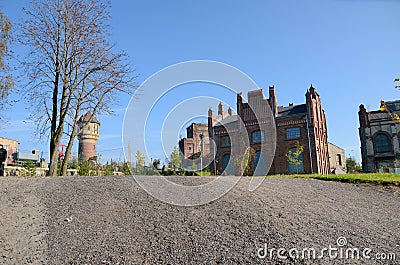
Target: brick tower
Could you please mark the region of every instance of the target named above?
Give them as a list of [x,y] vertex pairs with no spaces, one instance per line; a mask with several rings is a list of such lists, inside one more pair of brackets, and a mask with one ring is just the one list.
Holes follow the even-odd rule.
[[78,154],[78,158],[80,161],[87,160],[85,161],[92,160],[97,160],[96,151],[97,142],[99,137],[99,130],[100,124],[98,120],[94,116],[91,112],[88,112],[79,118],[78,125],[79,129],[78,138],[79,143]]
[[324,110],[322,109],[322,105],[320,97],[315,88],[311,85],[306,94],[307,120],[309,135],[309,141],[312,155],[311,154],[312,166],[312,173],[323,174],[330,174],[330,169],[328,147],[328,138],[327,131],[326,118]]

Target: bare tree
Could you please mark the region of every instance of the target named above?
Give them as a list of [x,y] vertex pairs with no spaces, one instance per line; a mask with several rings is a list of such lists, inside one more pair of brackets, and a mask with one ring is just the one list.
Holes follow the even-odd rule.
[[6,61],[10,55],[9,50],[11,43],[11,26],[12,26],[11,22],[8,18],[4,13],[0,11],[0,104],[0,111],[2,111],[6,105],[7,97],[9,93],[10,88],[14,85],[12,77],[9,71],[9,67]]
[[[30,106],[36,109],[31,116],[36,122],[39,135],[44,137],[50,130],[50,158],[49,175],[54,176],[57,172],[57,148],[66,131],[65,126],[70,126],[71,130],[67,136],[68,142],[66,154],[71,152],[74,140],[78,133],[77,122],[82,112],[91,111],[92,115],[108,113],[112,112],[111,106],[116,103],[118,92],[132,93],[134,88],[132,72],[127,62],[127,55],[122,52],[114,52],[114,47],[107,42],[108,32],[108,27],[106,23],[110,17],[108,10],[111,3],[101,0],[31,0],[29,8],[25,10],[27,16],[21,27],[20,42],[30,48],[29,59],[24,62],[30,82],[28,86],[28,95]],[[67,162],[65,157],[62,169],[62,174],[66,174]]]

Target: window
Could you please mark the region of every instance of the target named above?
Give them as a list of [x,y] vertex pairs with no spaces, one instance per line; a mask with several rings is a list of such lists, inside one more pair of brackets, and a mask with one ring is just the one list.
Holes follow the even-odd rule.
[[342,161],[341,154],[337,154],[336,157],[337,155],[337,165],[342,166]]
[[304,172],[303,153],[298,154],[297,149],[298,148],[293,148],[288,151],[288,172],[291,173],[304,173]]
[[375,144],[376,152],[379,153],[390,152],[391,150],[391,146],[389,138],[386,134],[380,133],[375,137]]
[[257,151],[254,156],[253,163],[254,170],[255,170],[260,159],[260,157],[261,151]]
[[266,153],[260,150],[256,152],[255,152],[253,161],[254,173],[253,171],[254,176],[264,176],[268,174],[267,164],[267,160]]
[[222,159],[222,171],[223,171],[227,168],[230,158],[230,154],[225,154]]
[[229,135],[227,136],[223,136],[219,139],[221,139],[221,147],[227,147],[231,146],[231,143]]
[[252,133],[252,143],[260,143],[264,142],[264,135],[262,131],[259,130]]
[[297,127],[293,128],[287,128],[286,131],[286,138],[287,140],[296,139],[300,138],[300,127]]

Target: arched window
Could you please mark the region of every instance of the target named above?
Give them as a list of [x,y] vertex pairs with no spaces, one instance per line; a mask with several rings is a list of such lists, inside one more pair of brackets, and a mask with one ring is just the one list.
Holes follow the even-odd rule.
[[391,145],[389,137],[385,134],[383,133],[379,133],[375,138],[375,143],[376,153],[380,153],[389,152],[391,151]]
[[264,176],[268,174],[267,164],[267,160],[266,153],[263,151],[260,150],[255,153],[253,161],[254,173],[253,171],[254,176]]
[[224,171],[228,165],[230,158],[230,154],[225,154],[222,159],[222,171]]
[[288,160],[288,172],[291,173],[304,173],[303,153],[301,152],[300,154],[297,149],[298,148],[293,148],[289,150],[287,154]]
[[254,131],[252,134],[252,143],[260,143],[264,142],[264,135],[262,131],[258,130],[259,131]]

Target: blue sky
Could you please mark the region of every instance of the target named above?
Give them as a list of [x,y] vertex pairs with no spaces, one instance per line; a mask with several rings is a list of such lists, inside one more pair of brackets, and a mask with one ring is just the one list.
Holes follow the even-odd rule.
[[[312,84],[320,94],[327,117],[329,141],[346,149],[346,153],[360,159],[358,131],[358,106],[362,103],[371,110],[377,109],[381,99],[392,100],[400,98],[400,91],[395,89],[393,79],[400,75],[400,51],[399,17],[400,1],[371,0],[359,1],[354,0],[250,1],[114,1],[112,1],[111,39],[118,49],[127,51],[138,76],[137,82],[141,83],[154,73],[172,64],[190,60],[209,60],[218,61],[234,66],[248,75],[262,88],[267,89],[269,85],[275,85],[279,105],[304,102],[306,89]],[[129,98],[121,96],[119,105],[115,107],[116,115],[111,117],[99,117],[101,124],[101,134],[98,149],[104,160],[112,159],[123,160],[121,139],[124,110],[129,102]],[[0,136],[19,140],[21,151],[40,149],[47,157],[48,149],[46,142],[35,140],[33,128],[23,122],[26,117],[25,103],[18,103],[6,115],[10,124],[0,130]],[[28,1],[2,1],[3,10],[15,23],[21,20],[23,7]],[[173,106],[184,98],[197,95],[195,86],[188,85],[181,90],[185,97],[170,96],[169,100]],[[235,97],[230,98],[221,91],[215,91],[215,97],[235,106]],[[169,104],[164,104],[163,113],[171,110]],[[204,105],[204,112],[206,116],[209,105]],[[162,153],[156,153],[157,158],[163,159]],[[171,136],[171,143],[178,141]],[[249,90],[242,88],[245,94]]]

